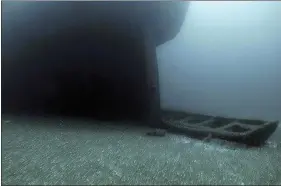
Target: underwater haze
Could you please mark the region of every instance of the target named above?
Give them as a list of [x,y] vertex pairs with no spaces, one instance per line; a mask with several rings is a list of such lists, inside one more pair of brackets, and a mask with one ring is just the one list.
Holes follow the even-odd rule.
[[242,118],[252,118],[268,120],[281,120],[281,114],[281,2],[268,2],[262,1],[256,2],[250,1],[232,2],[234,1],[220,2],[208,2],[192,1],[184,23],[179,34],[173,40],[157,48],[160,78],[160,87],[162,107],[172,109],[196,112],[208,114]]

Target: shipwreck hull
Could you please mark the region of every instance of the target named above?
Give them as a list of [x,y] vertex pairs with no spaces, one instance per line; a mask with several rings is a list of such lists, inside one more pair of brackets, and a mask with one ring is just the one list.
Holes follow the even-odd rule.
[[156,47],[174,38],[178,33],[185,18],[189,3],[185,2],[30,2],[14,2],[4,1],[2,5],[2,112],[25,112],[31,114],[59,114],[88,116],[107,119],[125,118],[142,119],[149,120],[150,125],[158,125],[160,120],[160,108],[157,65],[156,56]]

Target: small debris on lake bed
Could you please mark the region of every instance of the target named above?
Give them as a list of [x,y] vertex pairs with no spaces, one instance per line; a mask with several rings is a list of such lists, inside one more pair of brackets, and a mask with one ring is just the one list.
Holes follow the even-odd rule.
[[9,120],[4,120],[3,122],[6,124],[11,123],[11,121]]
[[151,132],[147,132],[146,135],[150,136],[154,136],[163,137],[166,135],[166,130],[160,129],[155,129],[155,130]]
[[212,134],[210,134],[212,133],[208,134],[209,135],[202,140],[206,142],[210,142],[210,141],[212,138]]

